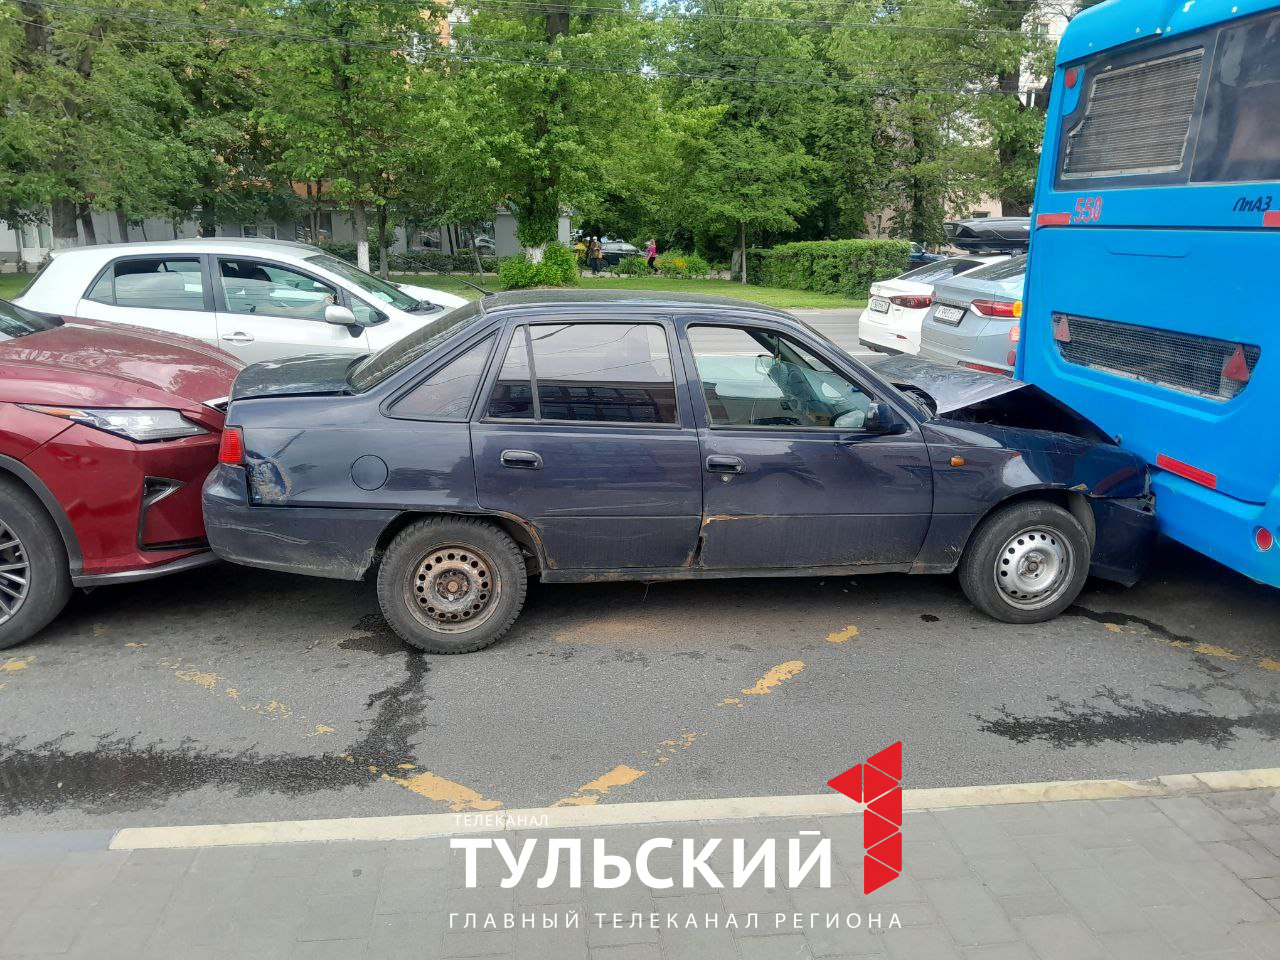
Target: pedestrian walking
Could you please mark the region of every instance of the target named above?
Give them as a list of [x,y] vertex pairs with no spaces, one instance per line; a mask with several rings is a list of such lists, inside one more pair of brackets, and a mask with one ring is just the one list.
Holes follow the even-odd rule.
[[659,272],[656,266],[656,260],[658,253],[657,246],[655,240],[650,239],[647,244],[646,253],[647,263],[650,271],[655,274]]
[[602,266],[603,256],[603,249],[599,236],[593,236],[588,246],[588,262],[593,275],[598,275]]

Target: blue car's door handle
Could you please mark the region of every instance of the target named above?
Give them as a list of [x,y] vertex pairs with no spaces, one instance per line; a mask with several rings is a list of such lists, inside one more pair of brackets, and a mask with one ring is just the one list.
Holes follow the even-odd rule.
[[525,450],[504,450],[501,454],[501,462],[504,467],[523,469],[539,469],[543,467],[543,461],[540,455],[534,452]]
[[712,455],[706,458],[705,464],[707,472],[718,473],[728,473],[737,474],[743,472],[744,464],[740,458],[732,456]]

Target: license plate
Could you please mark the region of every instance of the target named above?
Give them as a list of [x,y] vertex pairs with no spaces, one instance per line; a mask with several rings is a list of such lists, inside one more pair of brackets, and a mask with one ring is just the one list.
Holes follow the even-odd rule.
[[939,305],[935,312],[935,319],[950,324],[958,324],[965,314],[965,310],[955,307],[944,305]]
[[890,305],[887,299],[880,297],[872,297],[869,302],[869,306],[872,311],[887,313]]

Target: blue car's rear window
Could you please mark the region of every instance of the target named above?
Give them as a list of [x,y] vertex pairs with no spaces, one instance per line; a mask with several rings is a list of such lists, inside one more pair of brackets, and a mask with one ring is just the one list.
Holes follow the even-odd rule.
[[357,392],[367,391],[385,379],[431,351],[440,344],[458,334],[485,315],[478,301],[458,308],[431,322],[383,349],[362,359],[353,365],[347,376],[349,384]]

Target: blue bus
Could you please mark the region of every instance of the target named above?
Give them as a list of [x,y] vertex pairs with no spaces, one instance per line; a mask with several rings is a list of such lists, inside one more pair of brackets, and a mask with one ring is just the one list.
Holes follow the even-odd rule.
[[1066,28],[1058,52],[1035,196],[1022,339],[1015,375],[1036,384],[1085,415],[1151,465],[1159,526],[1167,535],[1259,581],[1280,587],[1280,311],[1276,304],[1280,275],[1280,8],[1275,0],[1111,0],[1081,13]]

